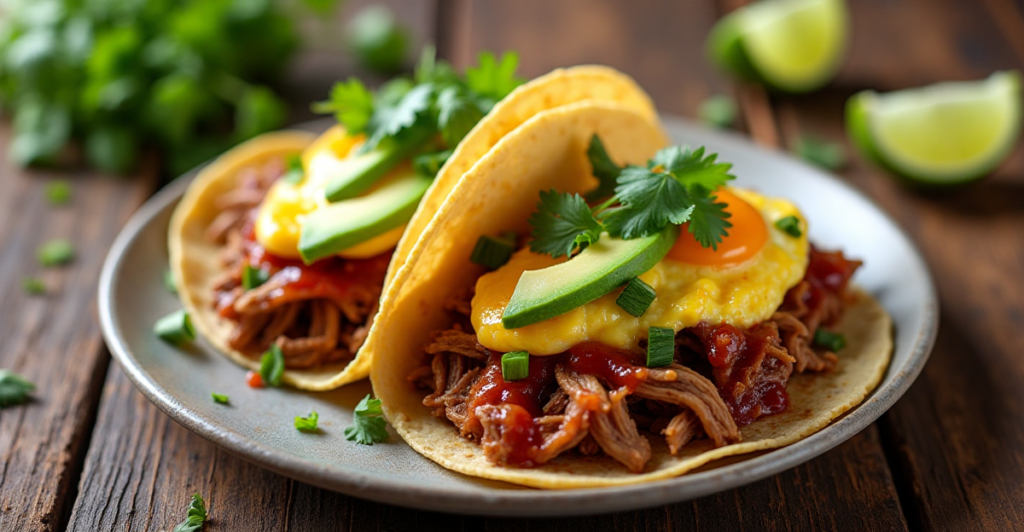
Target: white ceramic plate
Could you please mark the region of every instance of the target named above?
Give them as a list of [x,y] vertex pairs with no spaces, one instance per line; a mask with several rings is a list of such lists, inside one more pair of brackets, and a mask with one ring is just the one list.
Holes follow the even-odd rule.
[[[392,442],[365,447],[346,441],[341,433],[351,422],[351,409],[371,388],[365,382],[327,393],[306,393],[288,389],[251,390],[244,382],[244,371],[201,341],[186,352],[170,347],[151,334],[154,321],[181,306],[176,297],[165,290],[162,279],[167,266],[166,235],[169,215],[196,171],[177,180],[148,201],[124,228],[107,256],[99,289],[99,305],[103,331],[112,352],[136,386],[159,408],[188,429],[258,465],[305,482],[366,499],[438,511],[495,515],[540,516],[600,513],[660,505],[690,499],[750,483],[795,466],[825,452],[867,427],[901,396],[919,374],[934,342],[938,321],[937,301],[928,269],[915,247],[892,220],[860,193],[838,179],[779,152],[763,150],[739,135],[708,130],[679,119],[665,118],[665,124],[676,143],[706,146],[723,160],[733,162],[738,185],[795,200],[809,221],[811,240],[825,248],[838,248],[865,263],[853,281],[873,294],[891,314],[895,324],[895,353],[883,382],[866,401],[818,433],[790,446],[717,465],[677,478],[640,485],[600,489],[541,491],[467,477],[451,472],[418,455],[392,432]],[[293,428],[293,417],[313,411],[320,413],[320,434],[303,434]],[[210,398],[211,390],[231,396],[231,406],[215,405]],[[321,120],[301,126],[312,131],[324,130],[330,123]]]

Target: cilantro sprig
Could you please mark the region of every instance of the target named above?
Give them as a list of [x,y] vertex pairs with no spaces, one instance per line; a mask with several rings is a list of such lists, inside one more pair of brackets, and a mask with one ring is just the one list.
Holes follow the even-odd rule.
[[31,392],[35,390],[35,385],[19,375],[8,370],[4,370],[0,369],[0,408],[18,404],[25,402]]
[[366,445],[388,441],[389,436],[386,430],[386,421],[383,415],[380,400],[373,398],[368,394],[355,406],[353,420],[354,424],[344,430],[344,435],[347,440]]
[[[597,242],[604,231],[615,238],[634,239],[657,233],[669,224],[688,224],[688,230],[702,246],[716,249],[731,226],[725,204],[717,201],[715,191],[735,177],[730,174],[731,164],[717,161],[717,154],[705,153],[705,149],[674,146],[660,150],[645,166],[629,165],[621,168],[611,160],[598,136],[594,134],[587,152],[595,176],[599,181],[598,187],[584,196],[552,190],[541,192],[536,211],[529,221],[533,228],[530,246],[532,251],[557,257],[572,254],[574,250]],[[586,200],[595,201],[609,198],[592,208]]]
[[173,529],[173,532],[196,532],[202,529],[208,517],[205,502],[203,498],[199,493],[192,494],[192,497],[187,512],[186,520],[182,522]]
[[[428,47],[421,58],[413,78],[396,78],[373,93],[360,80],[353,78],[335,84],[327,101],[313,103],[313,112],[332,115],[352,134],[365,134],[367,139],[360,149],[364,153],[386,142],[400,142],[405,138],[420,138],[439,134],[444,145],[441,150],[453,148],[498,101],[523,82],[515,73],[519,57],[513,52],[505,53],[499,58],[490,52],[482,52],[478,57],[479,66],[468,68],[464,76],[460,76],[447,62],[436,59],[433,49]],[[429,135],[415,134],[425,130]]]

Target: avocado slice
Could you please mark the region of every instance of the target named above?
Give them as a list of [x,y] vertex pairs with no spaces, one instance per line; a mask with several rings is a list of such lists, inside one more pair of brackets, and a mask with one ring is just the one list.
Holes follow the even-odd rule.
[[549,319],[579,307],[604,295],[650,269],[666,255],[679,236],[679,228],[675,225],[670,225],[659,233],[646,237],[629,240],[616,239],[604,235],[597,243],[592,244],[572,259],[543,269],[523,272],[502,317],[502,324],[507,329],[519,328]]
[[429,132],[424,128],[415,128],[404,138],[388,138],[373,149],[363,153],[357,153],[343,160],[335,170],[335,174],[329,178],[325,190],[325,198],[332,203],[357,197],[367,190],[390,170],[426,144],[429,139]]
[[332,255],[398,227],[410,220],[432,180],[411,170],[407,173],[401,174],[368,195],[334,203],[310,213],[303,222],[298,246],[300,254],[307,264]]

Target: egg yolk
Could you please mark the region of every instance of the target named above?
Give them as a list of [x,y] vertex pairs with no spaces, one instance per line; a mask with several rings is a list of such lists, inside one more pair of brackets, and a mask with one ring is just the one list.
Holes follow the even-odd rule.
[[754,256],[766,244],[768,237],[768,230],[761,214],[747,202],[725,189],[719,189],[715,194],[718,202],[726,204],[725,211],[730,214],[728,220],[733,226],[727,229],[728,235],[717,245],[717,249],[703,247],[688,230],[688,224],[683,224],[680,236],[668,253],[666,257],[679,262],[704,266],[728,267],[742,263]]

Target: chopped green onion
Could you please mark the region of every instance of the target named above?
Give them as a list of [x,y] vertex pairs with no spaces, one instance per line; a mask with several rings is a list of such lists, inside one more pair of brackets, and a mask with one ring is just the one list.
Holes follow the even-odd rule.
[[65,180],[55,180],[45,184],[44,189],[47,200],[50,205],[58,206],[66,204],[71,200],[72,194],[72,189],[70,183]]
[[800,227],[800,219],[792,215],[780,219],[775,222],[775,226],[780,230],[792,237],[797,238],[802,237],[802,231]]
[[71,262],[74,258],[75,253],[73,245],[67,239],[54,239],[43,244],[38,250],[37,256],[40,263],[44,266],[53,266],[66,264]]
[[280,386],[281,380],[285,367],[284,357],[280,347],[276,344],[272,344],[267,352],[262,355],[259,372],[264,384],[276,387]]
[[163,279],[163,283],[166,290],[172,294],[177,294],[178,292],[175,279],[174,280],[173,272],[169,269],[164,271]]
[[211,395],[214,402],[218,404],[229,404],[229,398],[227,395],[221,394],[215,392],[211,392]]
[[270,278],[269,271],[263,269],[255,268],[248,264],[245,264],[242,274],[241,280],[242,282],[242,288],[247,291],[258,287],[265,283]]
[[485,235],[479,238],[471,255],[471,262],[481,265],[493,270],[498,268],[507,263],[515,249],[514,242],[507,241],[503,238],[496,238]]
[[300,184],[304,180],[305,174],[301,157],[299,154],[291,154],[287,157],[286,164],[286,173],[280,178],[289,183],[296,185]]
[[517,351],[503,354],[501,359],[502,371],[502,376],[505,381],[512,381],[524,379],[529,375],[529,354],[525,351]]
[[307,418],[298,416],[294,418],[294,424],[296,429],[302,432],[316,432],[318,421],[318,414],[316,411],[312,411]]
[[154,332],[158,337],[167,342],[175,345],[179,345],[187,341],[195,340],[196,335],[188,313],[183,309],[174,312],[158,320],[154,327]]
[[413,158],[413,167],[416,172],[429,177],[435,177],[441,168],[452,154],[454,150],[446,150],[442,151],[423,154]]
[[669,328],[653,327],[649,327],[647,357],[647,367],[657,367],[669,365],[673,362],[675,351],[675,333],[673,329]]
[[846,343],[845,336],[839,333],[834,333],[822,328],[820,328],[815,331],[813,341],[815,345],[826,349],[832,352],[837,352],[845,347]]
[[639,317],[643,315],[656,298],[656,292],[653,288],[637,276],[630,280],[621,294],[616,300],[616,304],[635,317]]
[[721,128],[725,128],[733,125],[737,114],[737,107],[733,99],[725,95],[719,94],[710,96],[701,103],[698,112],[699,116],[703,122],[711,126]]
[[27,277],[22,280],[22,287],[26,294],[31,295],[45,295],[47,291],[45,283],[40,279],[36,277]]

